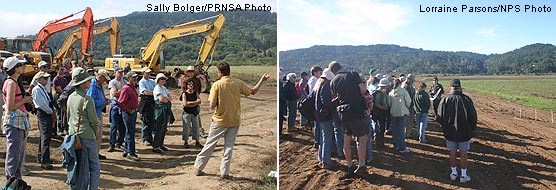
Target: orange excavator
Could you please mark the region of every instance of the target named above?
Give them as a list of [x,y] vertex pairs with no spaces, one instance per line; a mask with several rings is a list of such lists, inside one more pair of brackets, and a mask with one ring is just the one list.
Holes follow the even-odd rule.
[[[95,27],[93,31],[93,35],[96,35],[104,33],[109,33],[110,37],[109,36],[111,52],[111,56],[115,55],[119,45],[120,32],[118,20],[114,17],[111,18],[95,22]],[[78,28],[70,33],[66,38],[62,45],[54,57],[54,62],[60,63],[67,59],[71,60],[74,58],[72,53],[74,52],[73,47],[77,41],[81,40],[83,35],[82,33],[82,29]],[[110,21],[110,25],[100,27],[98,26],[107,21]]]
[[[90,7],[86,7],[85,9],[62,18],[49,22],[42,28],[38,32],[32,45],[32,49],[30,50],[19,52],[27,59],[28,65],[23,74],[24,77],[31,77],[38,71],[38,63],[41,61],[45,61],[51,64],[51,71],[54,71],[56,65],[61,63],[52,64],[52,53],[48,56],[44,56],[47,48],[47,40],[53,35],[57,33],[71,28],[77,26],[81,26],[83,39],[82,42],[82,60],[86,59],[88,55],[87,50],[92,46],[94,21],[92,11]],[[82,18],[78,18],[73,20],[66,20],[69,18],[80,13],[84,13]],[[45,58],[49,58],[49,60],[45,60]]]

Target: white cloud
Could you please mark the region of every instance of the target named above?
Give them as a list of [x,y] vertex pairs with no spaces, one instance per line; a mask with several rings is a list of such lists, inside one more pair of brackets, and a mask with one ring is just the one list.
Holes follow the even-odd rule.
[[476,32],[476,34],[484,37],[493,37],[497,35],[497,32],[498,26],[490,26],[492,27],[487,27],[478,29]]
[[279,28],[279,50],[285,50],[309,47],[312,45],[365,45],[383,42],[391,32],[401,27],[407,23],[408,8],[403,6],[390,3],[386,3],[374,0],[351,0],[337,1],[332,3],[318,2],[313,2],[294,0],[285,0],[280,1]]
[[0,24],[2,28],[0,31],[0,36],[5,37],[14,37],[20,35],[26,35],[35,34],[41,28],[49,21],[54,20],[58,18],[62,18],[64,16],[53,13],[41,13],[43,14],[35,13],[30,14],[28,13],[23,13],[7,11],[8,12],[3,12],[0,18]]

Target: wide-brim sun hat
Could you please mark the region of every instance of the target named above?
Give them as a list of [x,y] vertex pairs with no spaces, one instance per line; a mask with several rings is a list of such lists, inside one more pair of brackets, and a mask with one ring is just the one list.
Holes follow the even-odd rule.
[[330,69],[326,68],[323,71],[323,75],[322,73],[321,78],[326,78],[328,80],[332,80],[335,76]]
[[33,80],[36,80],[40,78],[44,78],[42,77],[46,78],[50,77],[50,74],[46,72],[41,71],[39,72],[38,72],[34,75]]
[[97,76],[101,76],[103,77],[108,81],[112,80],[111,79],[108,74],[107,70],[103,69],[101,69],[97,72]]
[[161,79],[162,78],[167,79],[167,77],[162,73],[158,73],[156,76],[155,81],[158,82],[160,78]]
[[390,84],[389,80],[386,78],[382,78],[384,79],[381,79],[378,85],[380,87],[389,86]]
[[71,73],[72,79],[68,85],[72,86],[76,86],[80,85],[85,82],[89,81],[94,78],[94,76],[90,76],[87,71],[83,68],[81,67],[77,67],[72,70],[72,75]]

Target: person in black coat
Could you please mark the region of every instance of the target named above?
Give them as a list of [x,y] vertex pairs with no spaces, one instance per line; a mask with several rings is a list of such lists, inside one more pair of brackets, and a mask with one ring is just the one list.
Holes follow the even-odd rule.
[[296,74],[294,73],[289,73],[286,77],[286,82],[284,85],[284,92],[286,99],[287,103],[288,115],[288,131],[293,130],[295,129],[295,125],[297,110],[297,96],[295,86],[296,78]]
[[456,180],[458,176],[457,170],[456,155],[458,149],[459,149],[461,158],[461,173],[460,182],[464,183],[468,182],[472,179],[467,175],[467,152],[470,148],[470,139],[472,138],[477,122],[477,114],[473,103],[470,97],[467,96],[462,93],[460,81],[459,79],[454,79],[450,81],[451,91],[446,97],[442,98],[438,107],[437,114],[438,120],[443,130],[444,138],[445,136],[447,146],[450,151],[450,164],[452,172],[451,172],[450,177],[452,181]]

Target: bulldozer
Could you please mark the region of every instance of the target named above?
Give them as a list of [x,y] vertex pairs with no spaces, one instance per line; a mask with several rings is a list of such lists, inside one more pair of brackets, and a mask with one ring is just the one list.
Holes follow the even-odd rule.
[[38,68],[38,64],[40,61],[44,61],[50,64],[52,63],[52,58],[51,53],[49,53],[38,51],[33,51],[32,46],[33,40],[29,38],[4,38],[0,40],[0,50],[5,50],[3,51],[9,52],[13,55],[20,54],[27,60],[27,68],[25,66],[24,77],[28,78],[33,76]]
[[[132,71],[137,72],[141,72],[142,67],[147,67],[155,72],[162,72],[167,73],[162,53],[162,47],[165,42],[169,40],[202,33],[207,33],[203,40],[195,66],[196,69],[202,77],[200,77],[201,81],[202,91],[210,90],[210,81],[207,72],[211,65],[212,60],[219,42],[221,30],[225,21],[225,17],[221,14],[218,15],[181,24],[174,25],[160,30],[154,34],[149,43],[146,47],[141,48],[139,57],[131,58],[125,56],[121,56],[105,59],[105,69],[112,71],[119,69],[127,68]],[[170,87],[176,87],[177,85],[178,79],[168,75],[167,85]]]

